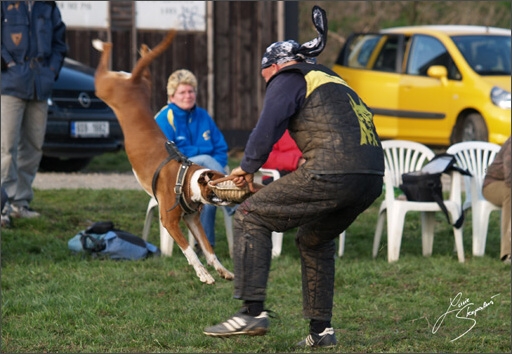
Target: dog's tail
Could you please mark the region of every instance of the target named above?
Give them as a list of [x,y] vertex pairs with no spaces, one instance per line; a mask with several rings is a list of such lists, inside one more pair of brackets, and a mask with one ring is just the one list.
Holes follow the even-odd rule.
[[131,79],[135,82],[139,81],[143,74],[144,70],[150,63],[167,49],[172,42],[176,34],[176,30],[170,30],[166,36],[153,50],[149,51],[145,51],[144,55],[139,59],[136,65],[132,71]]

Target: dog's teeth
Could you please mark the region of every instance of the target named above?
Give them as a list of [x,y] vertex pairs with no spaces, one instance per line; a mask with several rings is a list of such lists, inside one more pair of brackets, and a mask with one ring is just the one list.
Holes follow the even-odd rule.
[[92,44],[95,49],[99,51],[103,51],[103,43],[102,41],[98,39],[94,39],[93,41],[92,39]]

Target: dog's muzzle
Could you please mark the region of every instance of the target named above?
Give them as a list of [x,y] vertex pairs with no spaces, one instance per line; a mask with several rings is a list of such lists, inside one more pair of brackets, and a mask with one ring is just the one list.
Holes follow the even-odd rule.
[[[213,180],[208,182],[208,186],[215,196],[211,198],[213,203],[219,205],[233,205],[242,203],[246,199],[253,194],[249,189],[248,185],[242,188],[236,186],[232,180],[217,179],[219,180]],[[223,203],[229,203],[227,204],[221,204]]]

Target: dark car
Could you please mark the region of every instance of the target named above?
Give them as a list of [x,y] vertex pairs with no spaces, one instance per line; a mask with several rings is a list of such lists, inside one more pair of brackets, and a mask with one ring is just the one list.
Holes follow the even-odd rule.
[[101,100],[95,95],[94,76],[94,69],[72,59],[66,58],[58,79],[54,86],[51,99],[49,99],[48,118],[45,139],[43,147],[43,156],[40,166],[40,171],[52,171],[69,172],[78,171],[86,167],[93,157],[108,152],[116,152],[123,148],[123,134],[114,112]]

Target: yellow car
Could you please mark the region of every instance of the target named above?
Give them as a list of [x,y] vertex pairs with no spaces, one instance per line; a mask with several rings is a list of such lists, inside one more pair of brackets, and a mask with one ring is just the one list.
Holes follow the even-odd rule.
[[363,99],[374,113],[374,122],[381,139],[402,139],[415,141],[432,146],[448,146],[456,142],[473,140],[488,141],[502,145],[511,134],[511,30],[481,26],[439,25],[388,28],[375,33],[354,33],[347,40],[333,68]]

